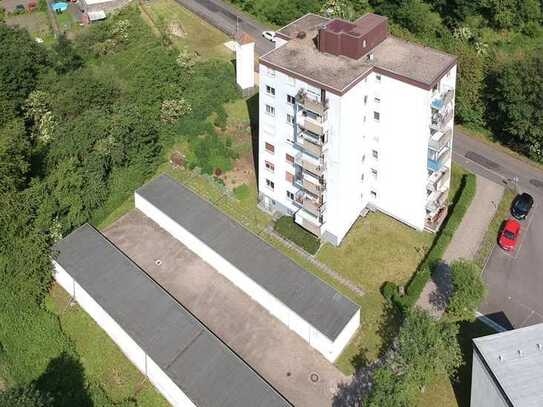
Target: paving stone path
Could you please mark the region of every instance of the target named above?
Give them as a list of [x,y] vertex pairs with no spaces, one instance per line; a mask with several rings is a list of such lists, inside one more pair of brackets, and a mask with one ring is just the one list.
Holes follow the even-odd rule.
[[449,264],[455,260],[462,259],[473,260],[478,250],[490,223],[496,211],[504,191],[502,186],[482,177],[476,176],[476,192],[472,202],[443,256],[443,263],[439,264],[431,279],[426,285],[418,301],[417,305],[439,318],[446,309],[448,299],[452,291]]

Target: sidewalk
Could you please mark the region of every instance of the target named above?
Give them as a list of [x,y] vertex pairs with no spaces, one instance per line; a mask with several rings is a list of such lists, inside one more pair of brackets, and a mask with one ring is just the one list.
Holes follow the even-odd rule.
[[447,299],[451,293],[451,285],[449,264],[454,261],[460,259],[473,260],[476,254],[498,206],[504,191],[502,186],[477,175],[476,180],[476,193],[470,206],[444,254],[443,261],[432,275],[432,279],[427,283],[416,305],[426,310],[436,317],[440,317],[446,309]]

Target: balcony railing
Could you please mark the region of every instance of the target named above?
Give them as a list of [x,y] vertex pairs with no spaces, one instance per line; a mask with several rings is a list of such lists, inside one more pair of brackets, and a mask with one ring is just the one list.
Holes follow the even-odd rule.
[[304,91],[300,90],[296,96],[296,100],[299,105],[305,109],[309,110],[317,114],[322,116],[328,108],[328,99],[323,99],[325,100],[315,98],[310,96]]
[[444,147],[448,146],[451,140],[452,136],[452,130],[449,130],[445,132],[438,131],[431,135],[429,139],[429,148],[435,151],[441,151]]
[[312,133],[317,137],[320,137],[324,135],[324,128],[322,120],[314,119],[303,115],[299,115],[297,122],[300,127],[301,128],[308,131]]
[[448,197],[448,191],[435,191],[430,194],[427,200],[426,208],[430,215],[436,212],[445,205]]
[[321,216],[324,210],[324,206],[322,202],[322,199],[313,199],[306,196],[304,199],[303,203],[303,207],[304,209],[312,214],[317,217]]
[[445,219],[447,214],[447,206],[440,207],[440,209],[433,213],[428,215],[425,220],[425,229],[431,232],[437,232]]
[[432,114],[431,122],[430,127],[433,130],[439,131],[446,132],[449,127],[449,124],[453,117],[453,109],[448,109],[441,113],[437,112]]
[[316,217],[312,215],[307,212],[302,208],[296,212],[294,219],[296,220],[294,221],[307,230],[319,237],[321,236],[322,217]]
[[444,189],[450,178],[450,169],[446,166],[441,170],[433,173],[429,176],[427,184],[427,189],[431,191],[435,191]]
[[321,196],[325,188],[324,185],[318,184],[311,181],[304,177],[303,182],[303,188],[308,192],[316,196]]
[[438,110],[438,111],[443,109],[443,108],[447,107],[454,98],[454,90],[450,88],[446,88],[448,89],[444,89],[444,91],[437,95],[433,97],[431,104],[432,108]]
[[432,153],[430,157],[428,157],[427,164],[427,168],[432,171],[436,172],[441,170],[445,165],[447,165],[450,158],[450,149],[446,147],[445,151],[441,152],[439,155],[431,150],[428,151]]

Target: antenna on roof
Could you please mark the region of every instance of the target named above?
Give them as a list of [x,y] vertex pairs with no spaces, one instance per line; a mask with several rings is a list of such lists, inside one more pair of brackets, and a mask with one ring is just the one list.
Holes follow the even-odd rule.
[[543,344],[539,343],[537,343],[537,347],[539,351],[543,350]]
[[523,353],[521,349],[517,350],[517,352],[520,358],[521,356],[522,358]]
[[498,358],[499,361],[502,362],[503,362],[504,359],[502,355],[499,355]]

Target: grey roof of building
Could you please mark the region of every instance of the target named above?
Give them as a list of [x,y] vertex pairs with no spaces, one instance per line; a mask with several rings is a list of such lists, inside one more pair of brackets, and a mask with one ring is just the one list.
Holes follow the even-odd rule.
[[162,175],[137,190],[137,194],[144,198],[216,252],[283,303],[333,342],[358,310],[358,306],[318,278],[304,270],[290,259],[265,242],[182,185],[166,175]]
[[208,407],[277,407],[290,405],[285,399],[183,307],[99,232],[90,225],[84,225],[56,244],[53,249],[56,254],[56,261],[127,333],[196,405]]
[[[291,38],[287,43],[270,51],[260,58],[261,62],[272,67],[284,70],[299,78],[314,82],[339,94],[345,93],[350,87],[368,74],[374,69],[378,69],[383,72],[428,89],[445,73],[456,63],[456,57],[441,51],[399,39],[390,35],[372,50],[373,60],[369,60],[364,56],[357,60],[341,55],[337,56],[319,51],[315,41],[319,27],[332,20],[313,14],[308,14],[279,30],[278,33]],[[297,38],[296,33],[302,31],[306,33],[305,38]]]
[[479,338],[473,340],[476,349],[483,359],[501,388],[514,407],[534,407],[543,405],[543,323],[531,326],[517,329]]

